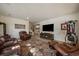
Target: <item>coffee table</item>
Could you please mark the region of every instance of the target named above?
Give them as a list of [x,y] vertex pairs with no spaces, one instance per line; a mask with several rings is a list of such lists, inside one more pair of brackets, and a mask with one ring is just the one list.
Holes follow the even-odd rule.
[[62,55],[67,56],[71,55],[70,56],[74,55],[72,56],[79,56],[79,44],[76,45],[78,46],[73,46],[71,47],[66,44],[68,43],[62,42],[55,43],[54,41],[52,42],[51,43],[50,41],[49,46],[53,47],[53,49],[54,49],[58,52],[57,55]]

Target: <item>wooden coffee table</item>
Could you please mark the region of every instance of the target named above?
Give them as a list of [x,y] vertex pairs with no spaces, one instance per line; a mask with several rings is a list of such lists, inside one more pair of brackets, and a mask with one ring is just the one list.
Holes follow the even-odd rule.
[[76,46],[74,46],[70,47],[66,45],[68,44],[64,42],[58,43],[60,42],[57,43],[56,41],[54,42],[55,41],[49,43],[49,45],[55,49],[60,55],[68,56],[71,55],[75,56],[79,56],[79,44]]

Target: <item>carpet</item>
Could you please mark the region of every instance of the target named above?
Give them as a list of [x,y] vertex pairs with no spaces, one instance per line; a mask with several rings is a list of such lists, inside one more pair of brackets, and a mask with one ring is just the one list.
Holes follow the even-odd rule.
[[49,44],[48,43],[50,40],[43,39],[39,37],[33,36],[35,37],[33,37],[29,40],[27,42],[28,47],[29,45],[30,51],[33,55],[34,56],[55,56],[56,55],[56,51],[50,48],[49,49]]

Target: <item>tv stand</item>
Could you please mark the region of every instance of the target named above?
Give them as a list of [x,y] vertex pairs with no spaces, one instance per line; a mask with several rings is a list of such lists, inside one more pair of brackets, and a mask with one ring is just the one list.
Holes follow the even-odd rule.
[[46,33],[40,33],[40,37],[46,39],[54,40],[54,34]]

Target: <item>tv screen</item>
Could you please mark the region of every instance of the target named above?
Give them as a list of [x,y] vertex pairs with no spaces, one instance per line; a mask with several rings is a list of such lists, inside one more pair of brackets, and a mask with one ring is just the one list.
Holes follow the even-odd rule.
[[48,25],[43,25],[43,31],[54,31],[54,24],[46,24]]

